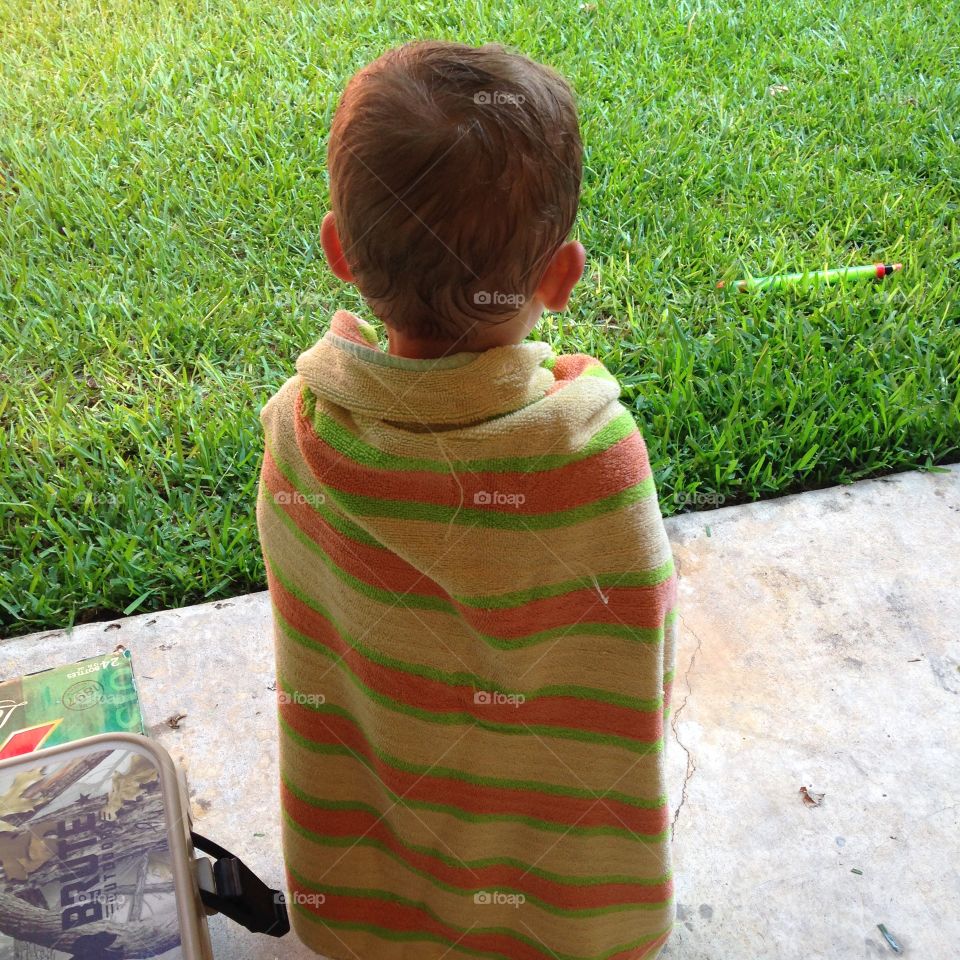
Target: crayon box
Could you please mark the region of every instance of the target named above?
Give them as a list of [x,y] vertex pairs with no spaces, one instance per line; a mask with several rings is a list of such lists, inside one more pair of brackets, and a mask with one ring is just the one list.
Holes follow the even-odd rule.
[[115,652],[51,668],[0,682],[0,760],[108,732],[146,733],[135,682],[130,651],[119,646]]

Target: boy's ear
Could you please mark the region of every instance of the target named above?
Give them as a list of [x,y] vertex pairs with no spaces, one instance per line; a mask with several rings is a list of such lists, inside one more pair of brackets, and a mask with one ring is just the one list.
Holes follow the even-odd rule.
[[320,236],[321,244],[330,267],[335,276],[345,282],[354,283],[354,278],[343,252],[333,213],[329,211],[324,217],[321,225]]
[[571,241],[560,247],[554,255],[543,274],[535,296],[549,310],[555,312],[565,309],[573,289],[582,276],[585,267],[586,255],[584,246],[576,241]]

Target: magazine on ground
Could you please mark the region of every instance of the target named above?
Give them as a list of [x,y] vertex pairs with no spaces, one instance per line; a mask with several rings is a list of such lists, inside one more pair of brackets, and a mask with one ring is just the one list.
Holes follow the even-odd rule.
[[191,873],[190,832],[176,772],[168,754],[146,737],[109,734],[81,740],[0,762],[0,960],[127,960],[133,958],[188,960],[210,957],[205,920],[195,877]]

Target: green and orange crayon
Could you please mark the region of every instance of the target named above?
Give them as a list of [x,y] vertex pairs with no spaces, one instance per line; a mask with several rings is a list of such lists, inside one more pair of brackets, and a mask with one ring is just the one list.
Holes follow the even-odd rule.
[[[738,280],[731,285],[739,291],[756,291],[825,284],[850,280],[881,279],[904,268],[902,263],[885,263],[881,262],[867,265],[784,274]],[[717,288],[727,287],[727,282],[722,280],[717,282]]]

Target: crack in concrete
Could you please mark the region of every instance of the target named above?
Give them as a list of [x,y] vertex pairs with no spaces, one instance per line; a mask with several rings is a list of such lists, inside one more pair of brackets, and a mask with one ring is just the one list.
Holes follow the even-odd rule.
[[678,745],[683,749],[687,759],[685,776],[683,784],[680,803],[675,811],[671,826],[671,838],[675,837],[676,825],[681,811],[687,799],[688,784],[696,770],[696,763],[690,751],[680,738],[676,726],[678,717],[685,707],[692,692],[690,678],[696,659],[702,648],[702,640],[686,623],[682,614],[678,614],[679,618],[684,627],[691,633],[697,641],[697,645],[691,656],[689,664],[684,674],[684,678],[687,688],[687,692],[682,703],[672,714],[671,721],[671,727]]

